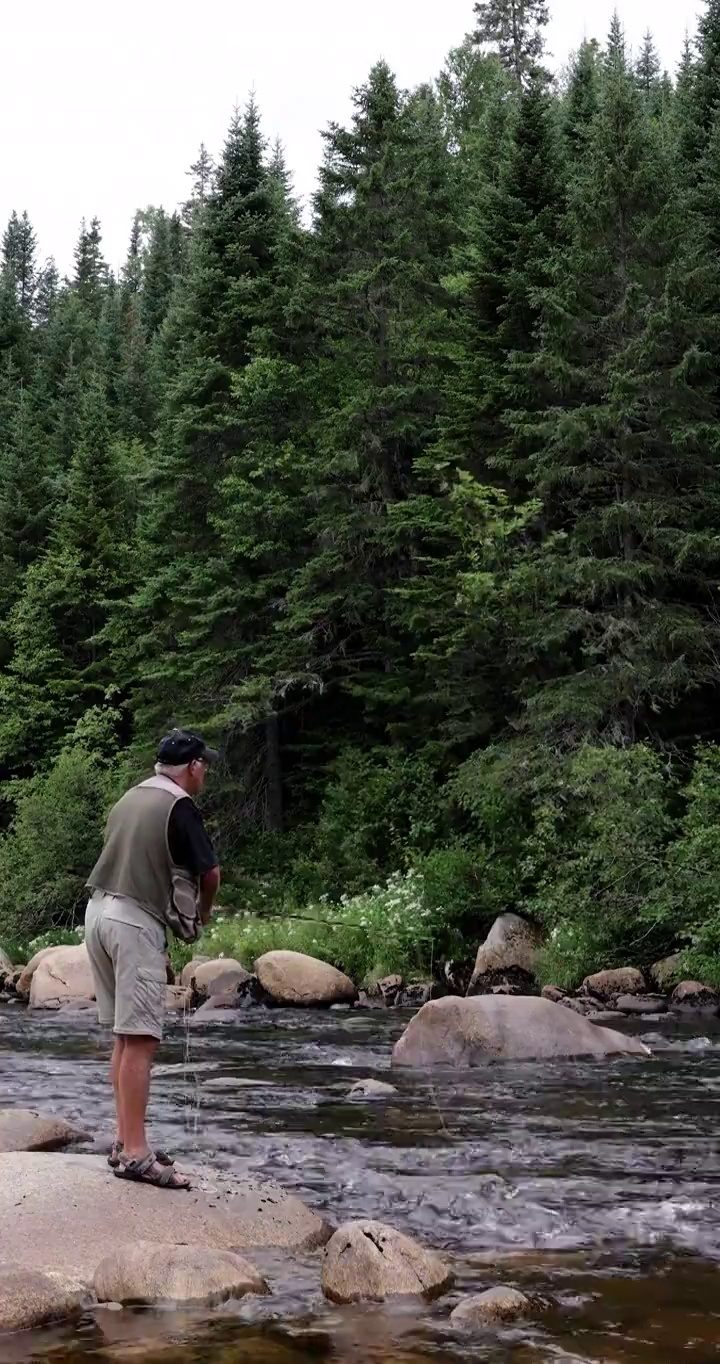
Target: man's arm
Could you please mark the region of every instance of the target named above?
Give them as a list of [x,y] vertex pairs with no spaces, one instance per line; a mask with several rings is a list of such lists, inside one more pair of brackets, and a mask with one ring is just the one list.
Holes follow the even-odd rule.
[[199,885],[198,906],[200,919],[203,926],[207,925],[210,921],[213,908],[219,888],[221,879],[219,866],[215,866],[213,869],[201,875]]

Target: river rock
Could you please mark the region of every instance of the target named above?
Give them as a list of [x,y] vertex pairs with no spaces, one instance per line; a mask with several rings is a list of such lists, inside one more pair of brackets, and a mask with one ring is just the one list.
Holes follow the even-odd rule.
[[390,1296],[407,1295],[436,1297],[452,1284],[452,1275],[439,1256],[408,1237],[381,1223],[369,1220],[347,1223],[340,1227],[326,1246],[323,1259],[322,1288],[326,1297],[334,1303],[345,1304],[362,1301],[383,1301]]
[[94,1000],[95,994],[88,953],[84,943],[76,946],[65,946],[52,949],[40,961],[33,973],[30,985],[29,1008],[38,1010],[58,1008],[62,1004],[77,1000]]
[[681,968],[682,955],[679,951],[651,965],[649,972],[649,977],[656,989],[665,991],[671,988],[677,979]]
[[13,1264],[0,1264],[0,1333],[8,1333],[41,1327],[49,1324],[72,1319],[81,1315],[83,1308],[83,1294],[67,1283],[61,1275],[44,1274],[28,1269],[20,1270]]
[[583,981],[583,991],[600,999],[605,1003],[613,1003],[622,995],[641,995],[647,993],[647,984],[641,971],[633,967],[624,967],[599,972],[589,976]]
[[300,1250],[324,1245],[332,1231],[326,1223],[297,1198],[277,1186],[250,1177],[211,1195],[197,1191],[173,1192],[113,1178],[97,1156],[13,1153],[0,1155],[0,1244],[7,1259],[20,1269],[57,1270],[80,1277],[88,1283],[111,1245],[115,1251],[143,1240],[225,1250],[241,1250],[260,1247]]
[[601,1009],[596,1011],[588,1012],[584,1015],[588,1021],[596,1025],[605,1026],[609,1024],[614,1024],[625,1020],[627,1016],[618,1009]]
[[223,993],[237,989],[240,984],[249,979],[250,974],[237,960],[230,958],[219,958],[202,963],[197,966],[191,983],[198,997],[203,1000],[212,994]]
[[358,992],[348,977],[328,963],[293,951],[279,950],[266,953],[255,962],[255,972],[262,988],[273,1002],[280,1005],[309,1007],[314,1006],[328,1006],[334,1003],[355,1002]]
[[193,1001],[193,993],[190,988],[179,985],[166,985],[165,1006],[166,1012],[171,1012],[187,1013],[191,1009]]
[[450,1320],[453,1325],[464,1327],[485,1327],[495,1324],[513,1321],[528,1315],[531,1310],[531,1302],[522,1292],[510,1287],[503,1286],[493,1288],[464,1300],[452,1312]]
[[395,974],[384,978],[377,983],[377,992],[387,1007],[392,1007],[397,1003],[404,986],[403,976]]
[[22,970],[20,975],[15,982],[15,990],[17,995],[25,999],[29,998],[31,986],[32,978],[40,963],[47,955],[58,950],[56,947],[47,947],[38,951],[30,960]]
[[192,986],[198,967],[214,959],[210,957],[202,955],[198,955],[191,960],[182,970],[179,983],[185,986]]
[[677,986],[672,995],[670,1003],[670,1007],[674,1013],[708,1017],[716,1016],[720,1007],[720,998],[713,988],[700,982],[694,981],[684,981]]
[[387,1098],[398,1093],[396,1087],[388,1083],[372,1078],[356,1081],[349,1092],[348,1098],[355,1100],[367,1099],[371,1100]]
[[642,1016],[647,1015],[655,1015],[667,1012],[668,1005],[664,996],[656,995],[657,996],[646,995],[642,996],[622,995],[617,999],[616,1008],[621,1014]]
[[39,1152],[58,1151],[87,1140],[88,1133],[74,1126],[60,1117],[25,1109],[0,1109],[0,1152]]
[[649,1055],[648,1049],[636,1039],[592,1024],[572,1011],[537,997],[479,996],[463,1000],[450,997],[427,1004],[411,1021],[393,1050],[392,1065],[422,1069],[432,1066],[475,1067],[496,1060],[523,1060],[583,1056],[598,1057],[625,1053]]
[[212,1305],[251,1294],[263,1296],[269,1293],[268,1285],[254,1266],[231,1250],[151,1242],[139,1242],[113,1251],[101,1261],[95,1272],[93,1286],[98,1303],[117,1302],[121,1304],[152,1304],[161,1302]]
[[534,986],[538,954],[542,944],[542,936],[537,928],[514,913],[506,913],[496,919],[485,941],[478,950],[473,974],[468,989],[468,996],[485,993],[494,986],[508,984],[530,989]]
[[0,977],[4,978],[6,975],[11,975],[14,969],[13,964],[4,949],[0,947]]
[[567,992],[553,984],[548,984],[543,987],[541,993],[541,997],[549,1000],[554,1003],[562,1003],[567,997]]

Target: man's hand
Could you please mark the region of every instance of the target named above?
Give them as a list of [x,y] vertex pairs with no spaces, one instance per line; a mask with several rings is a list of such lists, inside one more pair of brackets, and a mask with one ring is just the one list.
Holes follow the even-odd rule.
[[201,876],[198,900],[199,917],[203,927],[209,923],[221,880],[219,866]]

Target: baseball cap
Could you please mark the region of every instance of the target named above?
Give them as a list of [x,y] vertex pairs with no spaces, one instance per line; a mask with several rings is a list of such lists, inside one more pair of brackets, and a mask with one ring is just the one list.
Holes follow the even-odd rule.
[[200,736],[187,730],[176,728],[161,740],[157,754],[157,761],[168,766],[181,766],[197,760],[213,763],[219,758],[219,752],[208,747]]

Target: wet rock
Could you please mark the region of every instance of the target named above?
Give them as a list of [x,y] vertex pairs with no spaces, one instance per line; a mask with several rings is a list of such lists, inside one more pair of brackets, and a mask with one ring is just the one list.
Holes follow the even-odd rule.
[[536,997],[512,998],[497,996],[480,996],[464,1000],[449,998],[427,1004],[411,1021],[393,1050],[392,1065],[422,1069],[432,1066],[475,1067],[492,1060],[533,1059],[581,1056],[598,1057],[625,1053],[649,1055],[647,1048],[634,1038],[594,1025],[570,1010]]
[[655,1015],[667,1012],[668,1005],[666,1000],[663,996],[657,995],[653,996],[649,995],[644,996],[622,995],[617,999],[616,1008],[621,1014],[641,1016],[646,1015]]
[[82,1000],[93,1001],[95,994],[88,953],[84,943],[76,946],[64,946],[51,949],[38,964],[32,975],[30,986],[29,1004],[31,1009],[39,1010],[56,1008],[71,1001]]
[[497,918],[484,942],[478,950],[473,974],[468,989],[468,996],[489,992],[493,986],[508,984],[522,990],[531,991],[535,985],[535,973],[539,951],[542,945],[542,936],[537,928],[514,913],[507,913]]
[[241,1298],[250,1294],[263,1296],[269,1293],[267,1283],[251,1263],[231,1250],[149,1242],[140,1242],[117,1249],[102,1260],[94,1273],[93,1288],[99,1303],[114,1302],[124,1305],[169,1302],[187,1304],[215,1305],[233,1298]]
[[591,1014],[606,1010],[602,1000],[589,996],[584,997],[566,997],[558,1001],[559,1005],[564,1008],[569,1009],[581,1016],[589,1017]]
[[541,992],[541,997],[549,1000],[555,1003],[562,1003],[567,997],[567,992],[552,984],[545,985]]
[[378,1010],[385,1009],[386,1006],[383,1000],[378,996],[372,996],[365,990],[359,992],[358,997],[355,1003],[354,1007],[358,1009]]
[[354,1006],[348,1003],[342,1003],[338,1004],[334,1004],[330,1006],[330,1012],[351,1012]]
[[[206,994],[208,998],[233,992],[239,995],[243,987],[255,979],[251,974],[243,968],[232,967],[216,976],[207,987]],[[199,992],[201,998],[203,992]]]
[[474,961],[466,960],[450,960],[444,963],[443,977],[448,993],[464,997],[467,993],[474,970]]
[[614,1003],[620,995],[641,995],[647,993],[647,984],[641,971],[633,967],[624,967],[599,972],[587,977],[583,983],[583,992],[601,999],[605,1003]]
[[403,976],[396,974],[384,978],[377,983],[377,992],[387,1007],[392,1007],[397,1003],[404,986]]
[[444,996],[445,992],[442,986],[434,982],[420,982],[406,986],[398,1000],[399,1005],[406,1008],[420,1008],[431,1000]]
[[355,1100],[370,1100],[387,1098],[388,1096],[397,1095],[398,1091],[395,1086],[372,1078],[356,1081],[349,1092],[348,1098]]
[[493,1325],[517,1320],[530,1314],[532,1307],[530,1300],[521,1292],[513,1288],[503,1286],[493,1288],[481,1293],[467,1298],[456,1307],[451,1315],[450,1320],[453,1325],[468,1328],[477,1327],[481,1328]]
[[80,1316],[83,1308],[83,1294],[65,1281],[61,1275],[44,1274],[28,1269],[21,1270],[12,1264],[0,1264],[0,1334],[37,1328]]
[[59,1151],[87,1140],[89,1134],[60,1117],[25,1109],[0,1109],[0,1152],[40,1152]]
[[191,1009],[193,1000],[193,993],[190,988],[179,985],[170,985],[166,986],[165,1007],[167,1012],[177,1012],[186,1013]]
[[682,955],[679,951],[655,963],[651,966],[648,974],[651,982],[658,990],[666,991],[673,987],[678,978],[681,967]]
[[21,1269],[56,1270],[77,1275],[89,1282],[107,1252],[145,1241],[236,1251],[259,1247],[301,1250],[325,1245],[331,1232],[327,1224],[301,1201],[277,1186],[248,1178],[208,1195],[194,1190],[180,1194],[111,1178],[105,1164],[96,1157],[83,1155],[14,1153],[0,1155],[0,1242],[7,1259]]
[[626,1019],[627,1015],[617,1010],[609,1010],[598,1010],[587,1013],[584,1015],[589,1022],[603,1026],[623,1021]]
[[670,1007],[674,1013],[682,1015],[713,1017],[717,1015],[720,1010],[720,997],[712,987],[696,981],[684,981],[679,984],[674,991],[671,998]]
[[428,1250],[410,1238],[381,1223],[372,1220],[346,1223],[331,1238],[324,1252],[322,1274],[322,1290],[328,1299],[341,1305],[361,1301],[383,1301],[389,1297],[403,1295],[436,1297],[452,1285],[452,1274],[436,1253]]
[[255,972],[263,989],[272,1001],[278,1005],[308,1007],[320,1007],[343,1002],[355,1003],[358,993],[352,981],[332,965],[300,953],[289,951],[271,951],[259,958],[255,965]]

